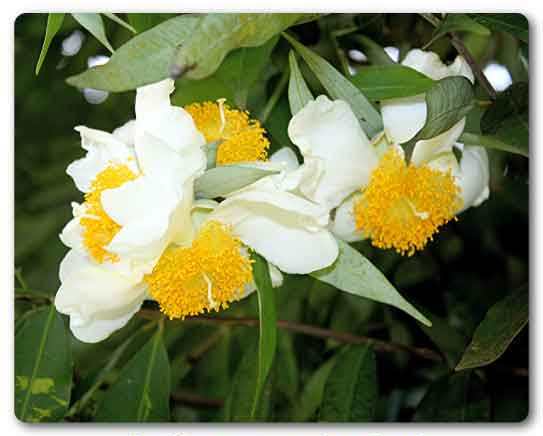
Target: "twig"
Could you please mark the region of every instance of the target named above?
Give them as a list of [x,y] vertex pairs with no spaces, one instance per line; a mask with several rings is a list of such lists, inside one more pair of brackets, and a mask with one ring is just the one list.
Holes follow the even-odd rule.
[[203,407],[208,408],[221,408],[224,404],[224,400],[219,398],[214,398],[206,397],[193,393],[185,391],[176,391],[171,394],[171,399],[176,402],[177,402],[191,406]]
[[[342,343],[355,344],[367,344],[372,345],[375,350],[379,352],[396,352],[400,351],[407,352],[423,359],[439,362],[443,361],[441,355],[434,351],[426,348],[414,347],[410,347],[405,345],[364,336],[355,335],[350,333],[336,331],[315,326],[286,320],[277,320],[277,327],[290,331],[315,337],[332,339]],[[219,318],[202,316],[200,317],[186,318],[183,322],[214,324],[233,326],[259,327],[259,320],[255,318]],[[148,319],[153,319],[158,312],[151,309],[141,309],[138,313],[138,315]]]

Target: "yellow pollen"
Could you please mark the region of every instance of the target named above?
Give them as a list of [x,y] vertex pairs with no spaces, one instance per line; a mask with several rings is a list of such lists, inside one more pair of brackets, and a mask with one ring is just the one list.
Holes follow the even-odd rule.
[[144,279],[153,298],[159,303],[161,311],[171,319],[179,318],[228,307],[229,303],[240,299],[244,291],[244,286],[252,282],[252,273],[251,260],[242,253],[241,241],[233,236],[227,226],[215,221],[210,221],[203,226],[190,247],[170,247],[163,254],[151,274],[146,275]]
[[268,149],[270,144],[265,135],[265,130],[258,120],[250,119],[248,112],[232,109],[226,104],[224,98],[216,102],[193,103],[184,108],[192,117],[198,130],[204,135],[207,142],[222,141],[218,148],[216,160],[218,165],[250,161],[266,161]]
[[370,236],[373,246],[384,249],[393,248],[400,254],[411,256],[415,251],[423,249],[440,227],[452,219],[456,219],[454,215],[461,205],[460,192],[450,171],[446,173],[426,166],[406,165],[404,158],[397,150],[391,148],[384,155],[379,165],[371,174],[369,185],[361,191],[363,195],[354,203],[354,214],[357,229]]
[[128,181],[133,180],[137,177],[126,165],[110,165],[98,174],[92,182],[90,191],[85,194],[85,203],[86,208],[85,215],[79,222],[83,228],[82,236],[84,244],[93,259],[100,263],[105,261],[116,262],[119,260],[117,255],[107,251],[104,247],[108,245],[121,227],[109,217],[102,207],[101,200],[101,195],[104,190],[116,188]]

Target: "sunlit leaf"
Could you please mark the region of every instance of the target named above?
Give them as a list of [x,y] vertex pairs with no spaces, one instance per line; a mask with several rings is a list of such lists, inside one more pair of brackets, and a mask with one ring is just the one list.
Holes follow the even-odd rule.
[[60,420],[66,412],[69,404],[72,382],[72,356],[69,335],[60,316],[53,305],[48,305],[42,309],[30,313],[18,329],[15,339],[16,346],[15,353],[15,413],[18,419],[27,422],[48,422]]
[[115,384],[108,389],[99,407],[96,420],[102,422],[163,422],[169,420],[170,367],[167,353],[162,338],[162,330],[160,327],[144,347],[140,349],[121,371]]
[[509,33],[527,44],[529,36],[529,24],[527,19],[524,15],[516,13],[480,13],[478,14],[469,14],[474,20],[487,27],[495,31],[501,31]]
[[398,292],[387,279],[370,261],[344,241],[337,240],[340,250],[337,260],[329,267],[310,274],[317,279],[332,285],[341,290],[346,292],[393,306],[402,310],[424,324],[430,326],[430,321],[398,293]]
[[290,75],[288,89],[288,96],[291,113],[293,116],[304,107],[308,102],[313,100],[313,97],[299,69],[295,53],[291,50],[289,54]]
[[35,69],[35,74],[38,75],[47,54],[50,45],[54,37],[60,29],[64,20],[65,13],[48,13],[47,24],[43,44],[40,53]]
[[103,21],[101,15],[96,13],[73,13],[72,15],[75,20],[82,26],[87,30],[107,48],[110,52],[114,52],[113,48],[109,42],[106,34]]
[[347,346],[347,350],[339,355],[326,381],[322,403],[319,416],[319,421],[336,422],[368,422],[373,420],[378,394],[377,373],[375,355],[370,346],[366,345]]
[[529,316],[529,310],[528,303],[529,299],[528,288],[525,287],[500,301],[490,308],[483,320],[476,329],[472,339],[461,360],[455,368],[458,371],[471,368],[475,368],[487,365],[497,360],[507,349],[514,339],[527,324]]

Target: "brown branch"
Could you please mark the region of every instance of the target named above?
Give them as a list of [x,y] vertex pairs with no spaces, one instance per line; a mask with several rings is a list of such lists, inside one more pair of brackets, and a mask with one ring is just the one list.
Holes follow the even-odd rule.
[[[426,348],[412,347],[401,344],[353,334],[346,332],[341,332],[306,324],[285,320],[277,320],[277,327],[290,331],[320,338],[332,339],[342,343],[351,344],[370,344],[377,352],[394,352],[403,351],[424,359],[439,362],[443,361],[441,355],[434,351]],[[214,324],[229,326],[234,326],[259,327],[259,320],[255,318],[221,318],[201,316],[199,317],[186,318],[183,322]],[[141,309],[138,313],[139,316],[149,319],[153,319],[160,315],[158,311],[150,309]]]
[[209,408],[221,408],[224,404],[224,400],[219,398],[215,398],[205,397],[191,392],[183,391],[176,391],[171,394],[171,399],[176,402],[184,404],[189,406]]

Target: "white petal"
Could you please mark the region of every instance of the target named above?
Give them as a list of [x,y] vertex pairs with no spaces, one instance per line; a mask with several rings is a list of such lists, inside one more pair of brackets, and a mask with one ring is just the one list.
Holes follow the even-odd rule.
[[412,68],[434,80],[439,80],[450,75],[448,67],[444,64],[436,53],[428,51],[424,51],[419,49],[413,49],[408,52],[401,64]]
[[268,263],[268,267],[272,285],[272,287],[276,288],[282,286],[284,280],[283,275],[279,269],[274,265],[272,263]]
[[285,273],[304,274],[329,266],[336,259],[338,252],[337,244],[332,235],[324,227],[328,219],[326,211],[321,207],[287,192],[255,189],[242,192],[223,201],[209,216],[208,220],[216,220],[232,226],[233,232],[247,245],[252,248]]
[[192,206],[191,213],[191,218],[193,227],[197,232],[207,218],[210,213],[217,207],[219,203],[214,200],[208,199],[199,199],[194,202]]
[[479,205],[489,197],[489,167],[488,156],[485,148],[478,146],[466,146],[463,151],[462,158],[460,162],[460,171],[457,182],[460,187],[463,201],[463,205],[459,213],[470,207]]
[[424,94],[418,96],[390,99],[381,102],[381,113],[385,130],[393,142],[400,144],[404,143],[412,139],[419,130],[423,127],[426,120],[427,110]]
[[414,164],[419,166],[429,162],[444,152],[450,152],[453,146],[464,130],[465,124],[465,117],[448,130],[433,138],[426,140],[417,141],[412,153],[411,162]]
[[283,147],[272,154],[269,160],[272,162],[277,163],[282,165],[286,171],[294,171],[299,167],[299,163],[296,155],[294,151],[289,147]]
[[71,163],[68,167],[66,173],[72,177],[78,189],[83,192],[88,192],[92,182],[98,173],[105,169],[109,164],[126,164],[133,172],[138,172],[138,170],[133,151],[124,143],[111,134],[107,132],[91,129],[83,126],[79,126],[74,129],[80,133],[82,142],[82,146],[87,152],[85,157]]
[[362,193],[355,193],[347,198],[336,210],[334,219],[330,224],[330,229],[333,234],[344,241],[351,242],[359,241],[366,238],[362,232],[356,229],[356,226],[354,214],[354,203],[361,197]]
[[346,196],[368,183],[370,173],[377,164],[377,156],[367,137],[362,130],[356,117],[347,103],[341,100],[331,101],[325,96],[320,95],[316,100],[310,102],[290,120],[288,129],[289,137],[299,148],[304,157],[304,161],[308,158],[319,158],[323,160],[324,171],[318,183],[318,187],[313,193],[309,195],[302,185],[301,190],[312,200],[330,209],[337,206]]
[[452,64],[448,68],[448,76],[463,76],[467,78],[473,85],[474,81],[474,76],[470,66],[462,56],[457,56]]
[[130,120],[123,125],[115,129],[112,133],[115,137],[130,147],[134,148],[135,136],[135,130],[136,120]]
[[139,155],[142,138],[143,140],[146,133],[158,138],[175,151],[180,151],[186,148],[195,146],[199,147],[205,144],[204,136],[197,130],[191,116],[184,109],[171,105],[169,96],[173,92],[174,86],[173,80],[167,79],[157,83],[138,88],[136,99],[136,149]]

